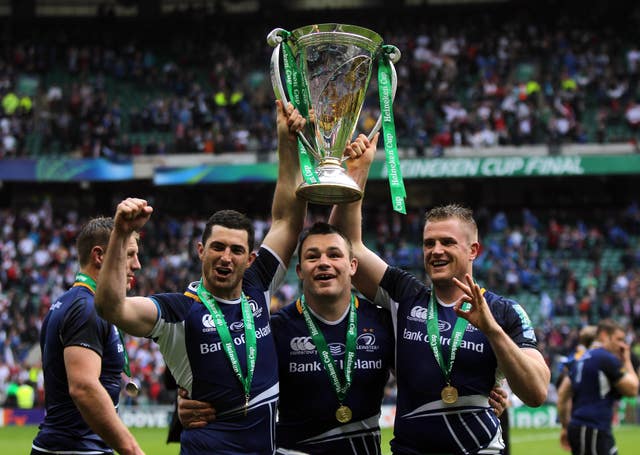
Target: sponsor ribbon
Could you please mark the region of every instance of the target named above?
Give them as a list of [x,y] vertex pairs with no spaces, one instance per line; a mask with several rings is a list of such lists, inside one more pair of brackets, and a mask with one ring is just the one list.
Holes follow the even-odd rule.
[[356,353],[357,323],[356,298],[352,293],[350,305],[346,338],[346,348],[344,364],[344,382],[341,381],[338,371],[336,363],[330,351],[327,343],[322,333],[315,322],[313,317],[305,302],[304,294],[298,300],[298,308],[301,310],[312,339],[324,368],[328,375],[333,388],[341,405],[345,398],[352,382],[352,375],[355,363]]
[[382,136],[386,158],[387,171],[393,209],[398,212],[406,214],[406,209],[405,205],[406,193],[398,157],[396,133],[394,119],[392,103],[392,75],[391,66],[388,55],[394,48],[391,46],[382,46],[382,50],[378,62],[378,79],[380,106],[382,118],[382,128],[383,132]]
[[[290,100],[293,105],[308,122],[309,120],[309,110],[310,102],[308,88],[296,61],[290,46],[287,40],[290,36],[290,32],[283,32],[283,40],[281,44],[283,51],[283,62],[285,73],[285,80]],[[315,161],[305,148],[300,138],[297,139],[301,173],[306,184],[314,184],[319,182],[317,174],[315,170]]]
[[[438,364],[445,378],[446,383],[450,385],[450,378],[457,351],[461,344],[463,339],[464,333],[468,324],[467,320],[461,317],[458,317],[454,326],[451,337],[450,348],[450,353],[448,362],[445,361],[440,341],[439,323],[438,318],[437,303],[434,289],[432,288],[428,307],[426,324],[428,337],[430,346],[436,358]],[[463,309],[466,310],[469,304],[464,302]]]
[[245,342],[247,361],[247,373],[244,377],[241,367],[239,359],[228,327],[224,316],[212,294],[204,287],[201,280],[198,286],[197,295],[208,310],[211,315],[217,331],[219,335],[225,352],[233,370],[240,382],[243,388],[245,399],[244,409],[246,415],[248,407],[252,380],[255,368],[257,353],[257,340],[253,315],[250,304],[248,302],[244,293],[241,294],[241,308],[244,325]]

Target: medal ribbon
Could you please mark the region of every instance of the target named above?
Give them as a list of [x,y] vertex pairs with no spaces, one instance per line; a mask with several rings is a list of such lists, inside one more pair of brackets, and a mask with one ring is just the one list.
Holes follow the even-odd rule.
[[[95,295],[97,285],[96,281],[92,277],[80,272],[76,274],[74,286],[78,285],[86,287],[92,290]],[[123,347],[124,362],[123,371],[130,379],[131,378],[130,363],[122,331],[118,327],[118,334]]]
[[[446,383],[450,385],[450,377],[457,351],[461,344],[468,321],[462,317],[458,317],[454,326],[451,337],[449,361],[445,363],[444,356],[440,342],[440,337],[437,310],[437,303],[434,290],[432,289],[427,314],[427,333],[430,346],[443,373]],[[463,303],[463,309],[466,309],[468,303]]]
[[352,382],[352,373],[355,365],[356,349],[357,327],[357,316],[356,312],[355,295],[351,295],[347,332],[346,337],[346,348],[344,364],[344,384],[341,383],[335,360],[331,354],[327,343],[322,333],[315,322],[313,317],[305,302],[304,296],[301,296],[299,300],[301,310],[314,344],[318,352],[321,361],[328,375],[333,388],[341,405],[344,400]]
[[247,373],[245,378],[243,374],[238,356],[236,352],[232,338],[224,316],[215,299],[207,289],[203,285],[201,279],[197,291],[197,295],[210,313],[223,345],[223,348],[231,364],[233,370],[242,385],[247,403],[249,395],[257,357],[257,346],[254,319],[250,304],[248,302],[243,292],[241,295],[241,307],[244,325],[245,342],[247,361]]
[[380,106],[382,118],[382,126],[383,132],[382,137],[385,151],[388,177],[393,209],[400,213],[406,214],[406,209],[405,205],[406,193],[398,157],[396,134],[392,104],[392,85],[391,87],[392,76],[391,65],[387,54],[393,47],[383,46],[378,62],[378,79]]
[[[309,120],[309,108],[310,104],[308,88],[296,61],[291,48],[287,40],[291,34],[287,32],[282,43],[283,55],[283,62],[285,73],[285,80],[289,97],[293,105],[308,122]],[[304,181],[308,184],[314,184],[319,182],[317,174],[315,170],[315,160],[307,151],[299,138],[297,142],[299,155],[300,165]]]

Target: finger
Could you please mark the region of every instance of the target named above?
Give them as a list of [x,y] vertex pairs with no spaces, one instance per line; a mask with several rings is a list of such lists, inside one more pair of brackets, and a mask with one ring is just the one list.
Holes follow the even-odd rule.
[[457,286],[467,294],[471,293],[470,292],[470,290],[468,286],[457,278],[458,277],[453,277],[453,281],[456,286]]
[[378,141],[380,134],[380,132],[377,132],[373,137],[371,141],[371,144],[375,146],[377,146]]

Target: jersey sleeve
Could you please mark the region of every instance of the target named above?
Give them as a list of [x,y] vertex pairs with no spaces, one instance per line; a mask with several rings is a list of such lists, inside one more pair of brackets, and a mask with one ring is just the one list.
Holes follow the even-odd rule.
[[395,302],[401,302],[409,300],[415,296],[422,292],[428,291],[426,285],[411,274],[401,269],[389,266],[386,270],[380,283],[380,287],[373,303],[384,308],[389,308],[389,304],[384,301],[390,299]]
[[[511,338],[518,347],[523,348],[530,348],[537,349],[538,345],[536,335],[529,317],[523,307],[514,301],[502,298],[498,300],[498,307],[502,306],[502,316],[497,319],[503,319],[498,321],[507,335]],[[494,308],[491,309],[495,316]]]
[[286,275],[286,269],[280,258],[271,250],[265,246],[261,246],[257,253],[256,259],[251,266],[245,273],[244,278],[243,287],[250,287],[263,290],[267,290],[271,293],[275,292],[282,284]]
[[104,345],[103,341],[107,323],[102,320],[98,317],[93,305],[85,299],[81,298],[72,302],[60,327],[60,339],[64,347],[75,346],[79,346],[93,350],[102,357],[104,349]]

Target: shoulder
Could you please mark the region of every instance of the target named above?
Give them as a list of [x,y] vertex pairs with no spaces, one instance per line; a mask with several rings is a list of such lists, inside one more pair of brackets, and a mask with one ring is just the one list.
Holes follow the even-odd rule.
[[276,312],[271,315],[271,323],[277,325],[282,324],[286,324],[286,322],[296,318],[299,313],[295,301],[288,304],[283,307]]

